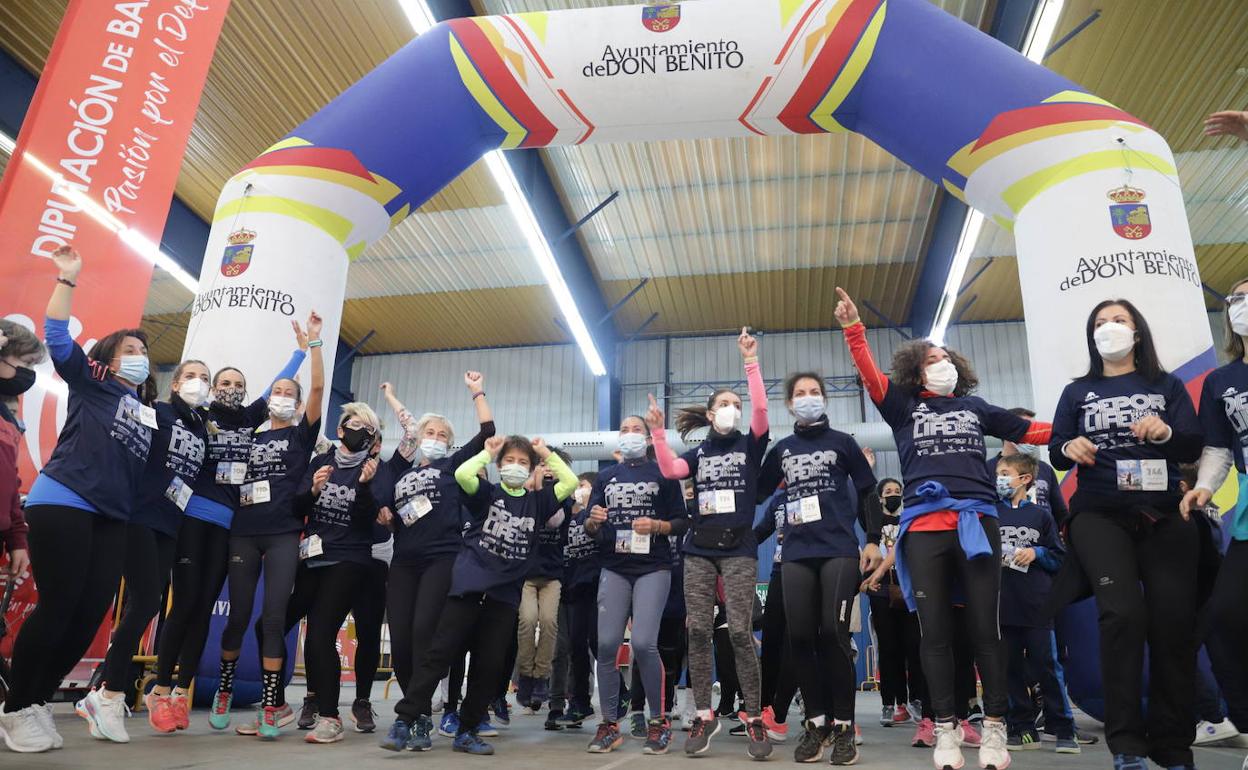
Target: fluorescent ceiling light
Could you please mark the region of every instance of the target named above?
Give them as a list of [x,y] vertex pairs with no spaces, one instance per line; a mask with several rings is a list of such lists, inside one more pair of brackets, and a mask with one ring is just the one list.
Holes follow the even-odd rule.
[[[484,155],[485,163],[503,194],[517,225],[522,233],[544,276],[567,325],[580,349],[585,360],[593,375],[602,376],[606,374],[606,369],[587,326],[576,305],[566,281],[559,268],[549,244],[510,165],[498,149]],[[436,20],[425,0],[399,0],[399,4],[417,35],[426,31],[436,24]]]
[[[161,250],[158,245],[138,232],[128,227],[104,207],[85,194],[70,185],[62,185],[61,193],[81,208],[92,218],[112,231],[135,252],[168,273],[180,284],[193,294],[198,291],[198,281],[170,256]],[[21,160],[30,163],[53,182],[64,179],[61,174],[44,163],[28,151]],[[15,148],[15,140],[0,131],[0,150],[11,155]]]
[[[984,215],[977,210],[968,209],[938,308],[935,322],[928,336],[931,341],[939,345],[944,345],[944,337],[953,314],[966,270],[984,224]],[[1029,59],[1039,65],[1043,60],[1053,37],[1065,0],[1041,0],[1041,5],[1033,18],[1023,53]]]

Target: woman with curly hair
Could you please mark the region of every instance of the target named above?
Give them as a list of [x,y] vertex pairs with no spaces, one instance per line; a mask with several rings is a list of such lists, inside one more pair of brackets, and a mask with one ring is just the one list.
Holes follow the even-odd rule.
[[895,548],[898,577],[908,606],[918,612],[922,632],[921,657],[936,721],[935,768],[960,768],[962,733],[956,722],[953,644],[953,602],[963,603],[983,688],[985,718],[979,753],[980,767],[1004,770],[1010,763],[1004,719],[1007,712],[1006,650],[999,631],[998,608],[1001,569],[996,485],[986,470],[985,434],[1017,443],[1047,444],[1052,426],[1024,419],[971,394],[979,384],[970,363],[962,356],[928,340],[917,340],[900,347],[893,356],[891,381],[879,370],[871,353],[857,308],[847,293],[838,287],[839,300],[835,313],[868,394],[895,435],[905,481],[904,506]]

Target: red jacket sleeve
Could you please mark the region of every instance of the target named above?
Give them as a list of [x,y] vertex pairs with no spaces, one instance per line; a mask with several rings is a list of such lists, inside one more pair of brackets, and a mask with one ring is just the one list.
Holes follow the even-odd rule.
[[877,366],[867,340],[865,326],[860,322],[844,329],[844,336],[855,365],[859,372],[865,388],[873,403],[878,405],[882,403],[889,386],[889,380]]

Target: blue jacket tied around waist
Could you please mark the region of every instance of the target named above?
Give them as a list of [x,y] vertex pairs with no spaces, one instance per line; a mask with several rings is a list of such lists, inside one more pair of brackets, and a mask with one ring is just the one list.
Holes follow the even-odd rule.
[[917,488],[916,493],[922,500],[921,504],[904,508],[901,516],[898,538],[895,546],[896,556],[896,568],[901,589],[909,611],[916,611],[905,552],[905,536],[914,520],[924,515],[946,510],[958,513],[958,534],[959,542],[968,559],[992,557],[994,553],[993,545],[989,541],[979,520],[981,516],[997,517],[996,507],[986,501],[970,499],[957,500],[950,497],[947,488],[938,481],[926,481]]

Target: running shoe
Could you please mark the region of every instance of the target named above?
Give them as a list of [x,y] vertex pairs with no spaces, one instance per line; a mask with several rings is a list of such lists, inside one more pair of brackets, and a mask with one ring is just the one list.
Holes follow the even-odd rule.
[[775,713],[773,707],[769,706],[763,709],[762,716],[763,723],[767,730],[769,739],[774,743],[783,742],[787,739],[788,727],[785,723],[776,721]]
[[305,743],[324,744],[343,741],[345,733],[340,717],[329,717],[318,715],[316,723],[312,731],[305,736]]
[[469,731],[456,736],[452,747],[454,751],[484,756],[493,755],[494,750],[492,745],[482,740],[476,731]]
[[794,761],[801,763],[813,763],[818,762],[822,759],[825,746],[829,743],[831,732],[830,727],[826,725],[817,726],[813,722],[807,721],[794,753]]
[[1082,750],[1080,745],[1074,736],[1067,736],[1057,738],[1055,752],[1061,754],[1080,754]]
[[1007,740],[1007,749],[1010,751],[1023,751],[1039,749],[1040,745],[1039,736],[1035,730],[1028,729],[1020,732],[1008,735]]
[[570,728],[578,729],[582,727],[585,720],[593,716],[595,712],[592,707],[583,707],[573,703],[564,714],[560,721]]
[[[1077,743],[1081,745],[1091,745],[1099,743],[1100,739],[1098,736],[1081,731],[1076,728],[1074,732],[1074,736]],[[1051,742],[1056,741],[1057,737],[1054,732],[1040,732],[1042,741]],[[1248,748],[1248,744],[1237,747]],[[1235,745],[1233,741],[1226,745]]]
[[29,706],[18,711],[10,713],[0,713],[0,731],[7,746],[11,751],[22,753],[38,753],[53,749],[53,740],[41,724],[37,706]]
[[453,738],[459,733],[460,721],[457,711],[449,710],[444,713],[438,728],[438,734],[444,737]]
[[884,727],[892,727],[894,723],[894,711],[893,707],[887,705],[883,705],[879,724]]
[[64,742],[63,738],[59,733],[56,728],[51,705],[47,703],[34,705],[35,714],[45,732],[53,741],[52,749],[63,749]]
[[1113,754],[1113,760],[1114,770],[1148,770],[1148,765],[1146,759],[1140,756],[1121,754]]
[[234,728],[237,735],[244,736],[255,736],[259,734],[260,728],[260,709],[258,709],[255,715],[250,721],[245,719]]
[[214,696],[209,718],[209,722],[212,728],[219,730],[224,730],[229,726],[230,720],[230,711],[233,693],[218,690]]
[[912,715],[909,708],[903,705],[898,705],[894,710],[892,717],[892,725],[902,725],[907,724],[913,721]]
[[982,723],[984,716],[982,708],[978,702],[974,702],[970,707],[967,718],[967,721],[976,724]]
[[747,753],[752,759],[760,761],[765,760],[770,756],[773,750],[764,724],[761,718],[756,718],[749,721],[747,725],[747,735],[749,742]]
[[170,702],[176,721],[176,726],[178,730],[185,730],[189,728],[189,716],[190,708],[189,695],[173,693],[170,697]]
[[671,739],[671,723],[668,719],[655,718],[648,721],[646,742],[643,748],[643,753],[651,755],[661,755],[667,753]]
[[839,724],[833,726],[830,764],[838,766],[854,765],[858,760],[859,754],[854,738],[853,724]]
[[430,751],[432,745],[431,734],[433,730],[433,724],[430,716],[419,715],[411,727],[408,739],[404,748],[409,751],[418,752]]
[[383,749],[396,752],[404,750],[407,746],[411,737],[411,726],[406,722],[401,719],[396,719],[389,730],[386,736],[379,742],[379,746]]
[[720,726],[719,720],[713,716],[709,721],[705,720],[700,716],[695,716],[690,728],[685,747],[685,753],[689,755],[699,755],[705,753],[709,748],[711,738],[719,732]]
[[304,698],[298,721],[298,729],[303,730],[311,730],[315,725],[318,714],[316,701],[315,697],[309,696]]
[[564,715],[562,710],[556,709],[552,709],[548,714],[544,724],[544,729],[550,731],[559,731],[563,730],[565,726],[562,721]]
[[498,728],[492,724],[488,717],[479,723],[475,731],[480,737],[496,737],[500,734]]
[[935,723],[930,718],[923,718],[918,724],[911,745],[916,748],[932,748],[936,746],[936,738],[934,733],[935,727]]
[[[259,734],[262,739],[270,740],[275,739],[280,735],[281,722],[283,715],[281,707],[266,706],[261,709],[259,715]],[[284,707],[289,710],[289,706]]]
[[1011,759],[1007,746],[1007,732],[1004,722],[985,719],[982,724],[982,736],[979,748],[979,765],[986,770],[1005,770],[1011,765]]
[[505,696],[498,699],[492,704],[491,709],[494,716],[494,723],[499,727],[505,729],[510,727],[510,708]]
[[733,737],[745,737],[747,734],[748,726],[748,722],[741,722],[729,729],[729,735]]
[[144,706],[147,711],[149,724],[157,733],[174,733],[177,729],[176,716],[169,696],[161,696],[149,691],[144,697]]
[[279,728],[285,728],[291,725],[295,720],[295,714],[292,707],[288,703],[284,703],[280,706],[276,707],[276,712],[277,724]]
[[962,720],[959,725],[961,732],[961,745],[972,748],[978,748],[981,744],[981,738],[980,734],[972,724],[967,720]]
[[375,718],[376,714],[372,708],[370,701],[363,699],[356,699],[353,703],[351,713],[351,717],[354,724],[354,728],[356,732],[367,733],[371,733],[375,731],[376,727]]
[[124,695],[113,698],[104,698],[99,690],[92,690],[75,705],[76,713],[88,723],[91,736],[97,739],[121,743],[128,743],[130,739],[126,730],[124,722],[129,710],[125,703]]
[[964,765],[964,758],[961,751],[961,745],[957,726],[953,723],[942,723],[936,724],[926,719],[922,721],[929,724],[933,740],[933,763],[937,770],[960,770]]
[[648,733],[647,721],[643,712],[639,711],[635,711],[629,717],[629,722],[630,726],[629,731],[631,737],[641,740],[646,740]]
[[604,722],[599,724],[595,735],[589,744],[587,749],[588,753],[608,753],[620,747],[624,743],[624,738],[620,731],[617,723]]

